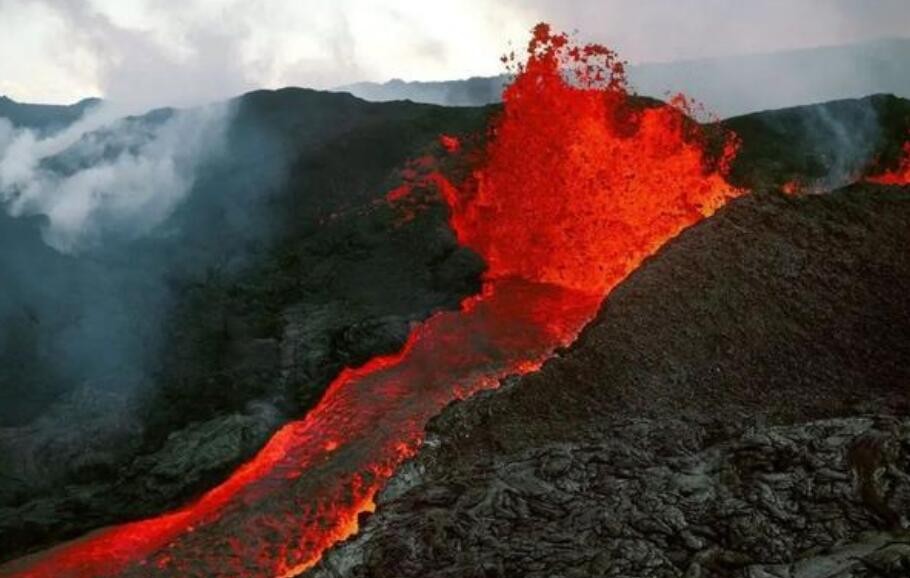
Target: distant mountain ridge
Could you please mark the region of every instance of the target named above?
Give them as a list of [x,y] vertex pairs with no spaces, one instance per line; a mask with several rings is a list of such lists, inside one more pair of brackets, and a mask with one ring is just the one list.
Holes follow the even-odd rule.
[[0,96],[0,117],[5,118],[10,121],[15,128],[26,128],[46,132],[51,132],[64,128],[77,120],[89,109],[101,103],[99,98],[87,98],[70,105],[53,105],[22,103],[13,100],[6,96]]
[[424,82],[420,81],[405,81],[397,78],[383,83],[363,82],[342,86],[335,89],[341,92],[348,92],[363,99],[378,102],[397,100],[410,100],[417,102],[447,106],[482,106],[500,101],[502,90],[509,80],[507,74],[493,77],[473,77],[461,80]]
[[[725,118],[762,111],[881,94],[910,98],[910,38],[891,38],[858,44],[793,50],[772,53],[635,65],[628,67],[629,83],[641,95],[664,99],[669,94],[681,92],[703,104],[710,113]],[[420,103],[459,107],[482,106],[498,102],[510,76],[504,74],[490,77],[479,76],[449,81],[407,81],[396,78],[383,83],[361,82],[334,88],[372,102],[407,100]],[[51,132],[64,128],[79,119],[88,109],[101,103],[101,98],[87,98],[70,105],[54,105],[23,103],[0,95],[0,118],[7,118],[15,127]]]
[[[760,111],[848,98],[856,98],[878,93],[887,93],[910,98],[910,38],[896,38],[879,40],[860,44],[794,50],[772,53],[630,66],[628,71],[630,83],[641,95],[663,98],[669,93],[682,92],[704,104],[708,111],[721,117],[728,117]],[[407,82],[397,79],[384,83],[365,82],[343,86],[338,89],[372,101],[404,100],[452,106],[479,106],[499,101],[503,86],[509,81],[507,75],[438,82]]]

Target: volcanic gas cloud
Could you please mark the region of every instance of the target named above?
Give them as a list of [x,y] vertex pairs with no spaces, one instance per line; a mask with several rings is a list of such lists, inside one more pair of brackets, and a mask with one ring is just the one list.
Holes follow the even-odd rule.
[[[503,376],[535,370],[556,348],[568,344],[595,313],[603,296],[672,236],[706,216],[739,193],[723,178],[736,146],[730,137],[711,155],[702,129],[685,114],[684,107],[642,102],[628,94],[622,65],[613,52],[599,45],[577,46],[542,23],[535,28],[526,55],[504,97],[504,109],[489,131],[486,148],[467,178],[455,184],[439,173],[430,178],[451,210],[451,224],[461,241],[481,254],[489,265],[482,294],[467,300],[459,311],[438,314],[414,329],[403,351],[345,372],[332,384],[317,407],[303,419],[286,425],[250,463],[194,504],[161,517],[111,528],[7,568],[13,575],[38,577],[101,576],[292,576],[311,567],[331,545],[356,531],[359,513],[373,509],[373,498],[400,463],[418,449],[425,422],[452,400],[498,384]],[[450,155],[467,154],[457,139],[448,136],[442,143]],[[406,195],[397,190],[391,202],[400,202]]]

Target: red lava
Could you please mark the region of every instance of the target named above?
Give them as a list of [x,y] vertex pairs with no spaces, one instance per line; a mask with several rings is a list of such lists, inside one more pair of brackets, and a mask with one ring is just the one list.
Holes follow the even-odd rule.
[[[451,209],[451,223],[460,241],[483,255],[489,266],[482,294],[465,301],[459,311],[439,313],[414,328],[402,352],[342,372],[308,416],[283,427],[252,461],[192,505],[158,517],[110,528],[6,566],[0,572],[18,577],[183,576],[294,576],[317,563],[326,549],[357,531],[359,514],[375,509],[373,499],[398,466],[419,448],[426,422],[453,400],[496,386],[504,376],[534,371],[559,347],[569,344],[597,310],[603,297],[662,244],[739,193],[723,178],[736,148],[733,138],[712,158],[700,129],[677,105],[643,105],[627,93],[622,65],[611,50],[596,45],[574,46],[566,35],[554,34],[544,24],[537,26],[515,80],[505,91],[503,111],[491,128],[484,156],[464,183],[453,184],[437,173],[430,179]],[[454,155],[462,148],[459,140],[447,135],[441,145]],[[391,203],[407,195],[398,189],[390,194]]]
[[903,145],[903,156],[898,167],[894,169],[881,174],[868,177],[866,180],[873,183],[887,185],[910,185],[910,140]]

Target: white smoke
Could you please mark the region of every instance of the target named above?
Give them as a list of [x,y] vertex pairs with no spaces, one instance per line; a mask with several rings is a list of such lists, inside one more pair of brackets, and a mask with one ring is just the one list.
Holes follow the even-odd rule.
[[175,112],[163,121],[140,118],[122,118],[114,108],[103,106],[87,113],[83,119],[58,134],[43,138],[30,130],[15,130],[5,121],[0,124],[0,197],[12,215],[46,215],[50,221],[44,233],[46,242],[61,251],[75,252],[113,238],[133,239],[145,235],[165,220],[193,186],[197,167],[222,149],[231,106],[222,104]]
[[0,117],[0,158],[2,158],[8,145],[15,139],[15,131],[13,126],[7,119]]

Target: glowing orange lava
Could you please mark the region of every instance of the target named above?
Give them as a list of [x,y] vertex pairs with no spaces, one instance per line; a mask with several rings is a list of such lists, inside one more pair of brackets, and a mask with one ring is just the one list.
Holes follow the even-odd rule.
[[485,164],[465,187],[451,188],[446,197],[453,209],[453,224],[461,242],[478,251],[489,263],[489,279],[516,276],[603,295],[670,237],[709,214],[736,193],[722,175],[736,148],[731,138],[723,157],[710,166],[698,127],[676,106],[645,107],[632,99],[626,90],[622,66],[611,51],[596,45],[572,47],[565,35],[552,34],[546,25],[538,25],[528,50],[530,58],[504,93],[504,113],[493,128]]
[[418,448],[425,422],[452,400],[495,385],[507,374],[535,370],[557,346],[569,343],[597,306],[599,300],[567,289],[515,279],[488,286],[481,295],[466,301],[461,311],[441,313],[414,329],[404,349],[396,355],[376,358],[361,368],[347,370],[335,380],[317,407],[307,416],[282,428],[256,458],[194,505],[168,515],[104,530],[7,568],[11,575],[52,578],[108,576],[291,576],[313,565],[328,547],[356,531],[358,515],[373,508],[373,497],[399,464]]
[[[546,25],[537,26],[527,56],[505,96],[503,112],[492,128],[485,156],[467,180],[457,186],[438,173],[428,176],[451,208],[451,223],[461,241],[479,252],[489,264],[483,293],[464,302],[460,311],[437,314],[413,330],[403,351],[342,372],[308,416],[284,426],[254,459],[196,503],[160,517],[107,529],[4,568],[6,575],[57,578],[99,576],[293,576],[316,564],[328,547],[357,531],[359,514],[373,510],[375,494],[422,442],[424,424],[450,401],[496,386],[504,376],[536,370],[556,348],[570,343],[596,311],[604,295],[666,241],[738,194],[723,178],[736,146],[730,141],[719,159],[708,158],[699,128],[675,105],[643,107],[627,94],[621,65],[610,50],[594,45],[573,47],[566,36],[552,34]],[[447,136],[441,145],[454,155],[462,149],[461,141]],[[390,193],[392,203],[406,198],[406,188]]]
[[781,186],[781,191],[785,194],[789,196],[797,196],[803,193],[804,187],[802,183],[797,180],[788,181]]
[[903,145],[903,156],[899,165],[897,168],[879,175],[868,177],[867,181],[874,183],[886,185],[910,185],[910,140]]

